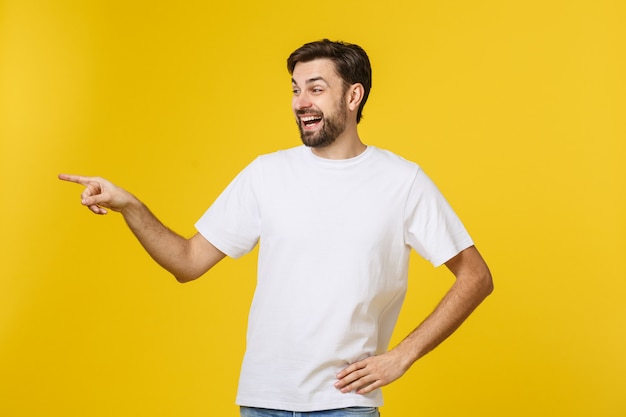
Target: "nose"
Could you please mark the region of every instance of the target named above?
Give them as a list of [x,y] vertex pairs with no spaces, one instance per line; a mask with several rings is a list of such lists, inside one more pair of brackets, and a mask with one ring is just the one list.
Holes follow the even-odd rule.
[[310,108],[312,104],[309,98],[305,92],[301,92],[301,93],[293,97],[293,106],[295,110],[298,110]]

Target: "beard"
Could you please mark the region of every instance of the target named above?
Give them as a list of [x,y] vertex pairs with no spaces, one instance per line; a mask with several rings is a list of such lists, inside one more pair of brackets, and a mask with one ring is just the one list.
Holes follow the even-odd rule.
[[[322,148],[330,145],[344,132],[346,123],[347,113],[345,107],[345,98],[342,99],[338,106],[334,115],[326,116],[321,111],[313,113],[322,117],[323,125],[321,129],[315,132],[310,132],[303,129],[302,124],[298,117],[296,121],[299,129],[302,142],[305,146],[313,148]],[[297,111],[297,116],[304,114],[311,114],[311,111]]]

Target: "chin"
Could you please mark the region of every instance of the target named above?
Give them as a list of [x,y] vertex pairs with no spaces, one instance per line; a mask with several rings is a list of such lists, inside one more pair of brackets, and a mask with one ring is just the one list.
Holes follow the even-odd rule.
[[301,139],[303,144],[308,147],[311,148],[322,148],[330,146],[334,142],[336,138],[328,139],[330,138],[306,138],[305,136],[301,135]]

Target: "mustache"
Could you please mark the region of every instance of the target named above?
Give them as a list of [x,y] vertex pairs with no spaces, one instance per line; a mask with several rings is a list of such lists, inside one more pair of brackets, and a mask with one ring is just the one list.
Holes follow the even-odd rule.
[[316,110],[304,110],[300,109],[295,111],[296,116],[308,115],[317,116],[323,117],[323,112]]

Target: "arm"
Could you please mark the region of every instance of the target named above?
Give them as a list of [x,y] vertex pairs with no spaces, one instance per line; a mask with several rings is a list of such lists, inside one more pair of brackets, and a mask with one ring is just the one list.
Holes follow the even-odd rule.
[[365,394],[390,383],[402,376],[415,362],[436,347],[454,332],[474,310],[493,290],[492,277],[486,264],[476,248],[472,246],[445,263],[457,280],[432,313],[395,348],[383,354],[351,364],[337,375],[338,380],[335,386],[343,392],[355,391],[360,394]]
[[60,174],[59,179],[80,184],[86,187],[81,196],[81,203],[87,207],[95,214],[103,215],[108,213],[108,209],[121,213],[129,227],[145,249],[156,262],[175,276],[179,282],[186,282],[197,278],[207,271],[226,256],[198,233],[189,240],[173,232],[159,221],[143,203],[130,193],[102,178]]

